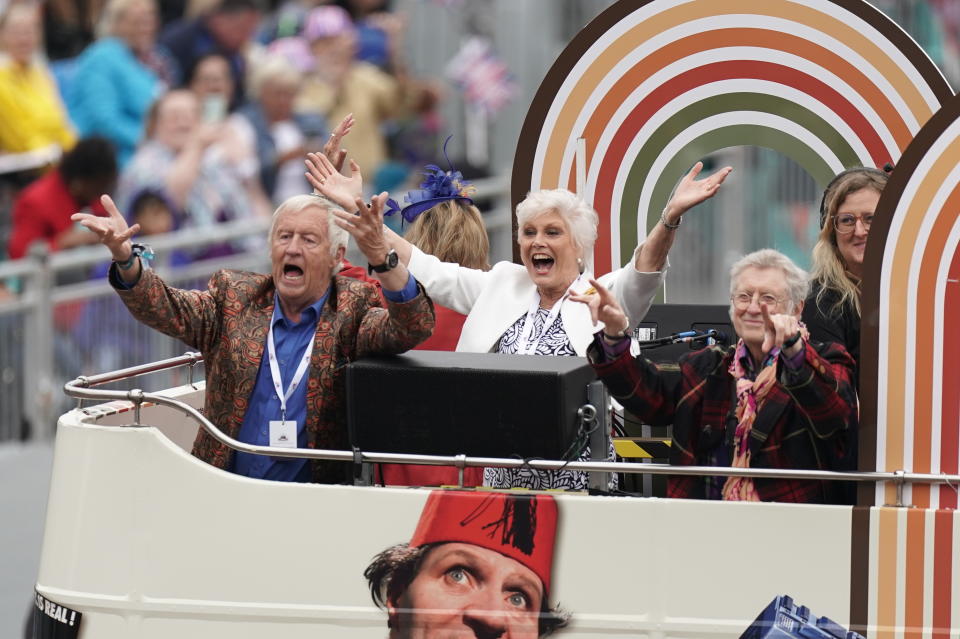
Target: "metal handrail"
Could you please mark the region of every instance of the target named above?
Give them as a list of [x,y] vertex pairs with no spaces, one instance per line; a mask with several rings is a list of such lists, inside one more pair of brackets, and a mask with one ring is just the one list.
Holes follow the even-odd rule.
[[[175,249],[187,249],[205,246],[215,242],[225,242],[254,237],[261,233],[265,243],[270,223],[269,219],[260,217],[222,223],[198,233],[196,229],[187,228],[151,236],[147,241],[158,254]],[[10,260],[0,263],[0,278],[4,278],[30,275],[37,269],[36,263],[38,259],[47,260],[51,269],[56,272],[73,270],[98,264],[109,260],[109,255],[100,244],[88,246],[81,246],[65,251],[52,252],[45,248],[36,255],[16,260]]]
[[193,418],[217,441],[241,452],[276,457],[369,463],[387,463],[454,466],[458,468],[475,467],[528,468],[539,470],[556,470],[688,476],[729,476],[774,479],[796,479],[867,482],[896,482],[900,486],[907,483],[946,484],[951,485],[960,484],[960,475],[905,472],[865,471],[848,472],[794,469],[718,467],[708,466],[677,466],[662,464],[591,461],[574,461],[481,457],[470,457],[463,455],[425,455],[326,449],[278,448],[248,444],[228,436],[196,409],[186,403],[155,393],[146,393],[139,389],[127,390],[95,390],[90,387],[183,366],[194,366],[204,360],[200,353],[189,352],[182,356],[102,374],[77,378],[64,385],[64,393],[77,399],[128,400],[135,406],[135,422],[140,425],[140,408],[144,401],[180,410]]
[[185,366],[193,366],[204,361],[200,352],[188,352],[183,355],[154,362],[91,376],[81,376],[67,383],[64,388],[67,396],[77,396],[70,393],[75,385],[85,390],[91,387],[132,378],[169,369]]

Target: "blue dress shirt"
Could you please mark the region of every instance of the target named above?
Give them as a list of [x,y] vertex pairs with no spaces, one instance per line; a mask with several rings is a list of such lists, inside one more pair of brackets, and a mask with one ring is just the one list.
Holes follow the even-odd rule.
[[[329,288],[320,299],[302,311],[299,324],[289,321],[282,312],[278,299],[275,294],[274,310],[271,322],[283,390],[287,389],[305,351],[314,338],[321,310],[329,294]],[[273,385],[268,356],[264,356],[261,360],[255,384],[238,438],[242,442],[260,446],[269,446],[269,421],[281,419],[280,401]],[[251,477],[281,481],[309,482],[309,466],[306,459],[278,458],[239,452],[235,454],[233,468],[235,473]],[[300,383],[286,403],[286,419],[297,421],[297,447],[306,447],[306,399],[307,383]]]
[[[271,323],[283,390],[287,389],[306,349],[314,338],[321,310],[330,292],[329,287],[321,299],[301,312],[301,321],[295,324],[284,317],[275,293],[274,310]],[[265,355],[261,360],[254,388],[249,400],[248,408],[237,439],[243,442],[260,446],[269,446],[269,421],[281,419],[280,402],[274,387],[268,359]],[[234,457],[232,472],[250,477],[281,481],[309,482],[310,478],[309,465],[305,459],[277,458],[237,451]],[[287,401],[286,419],[297,421],[297,447],[306,448],[306,432],[305,427],[307,415],[306,400],[307,383],[300,383]],[[418,290],[415,279],[411,275],[402,291],[383,290],[384,297],[393,302],[404,302],[416,297]]]

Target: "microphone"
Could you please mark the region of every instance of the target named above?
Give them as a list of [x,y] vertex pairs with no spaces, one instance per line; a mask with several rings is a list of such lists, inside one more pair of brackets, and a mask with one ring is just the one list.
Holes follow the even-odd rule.
[[706,340],[713,340],[708,343],[712,343],[727,344],[727,338],[726,334],[716,329],[710,329],[703,332],[693,330],[680,332],[669,335],[665,337],[651,340],[637,342],[641,348],[654,348],[674,344],[696,342]]
[[704,335],[710,340],[707,344],[728,345],[729,343],[729,339],[727,335],[724,331],[716,329],[709,329]]

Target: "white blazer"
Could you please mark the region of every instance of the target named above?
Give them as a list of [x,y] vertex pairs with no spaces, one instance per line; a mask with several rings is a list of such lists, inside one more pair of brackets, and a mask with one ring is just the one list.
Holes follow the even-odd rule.
[[[536,293],[536,287],[524,266],[510,262],[499,262],[488,272],[443,262],[413,246],[408,269],[436,303],[467,315],[456,350],[460,352],[491,352],[496,346],[504,332],[528,311]],[[629,264],[598,279],[605,287],[609,288],[627,314],[631,330],[644,318],[667,270],[645,273],[636,271],[632,259]],[[594,334],[602,325],[593,326],[587,305],[564,299],[560,313],[566,333],[577,355],[584,356]],[[588,273],[572,289],[577,293],[589,288],[588,278],[593,276]]]

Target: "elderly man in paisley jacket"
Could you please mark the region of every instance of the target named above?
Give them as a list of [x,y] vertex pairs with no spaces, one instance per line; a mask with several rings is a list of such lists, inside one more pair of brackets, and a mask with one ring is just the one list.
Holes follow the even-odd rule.
[[[270,232],[271,275],[222,270],[212,276],[206,291],[185,291],[168,286],[155,272],[141,265],[142,246],[130,242],[139,225],[129,226],[108,195],[101,198],[110,217],[75,214],[74,219],[98,235],[113,256],[109,277],[124,303],[138,320],[203,352],[207,371],[206,416],[232,438],[258,445],[346,449],[344,364],[370,353],[400,353],[429,337],[434,323],[433,305],[384,240],[380,218],[386,197],[383,193],[367,205],[357,199],[358,213],[350,214],[325,198],[309,195],[294,196],[277,207]],[[193,446],[194,455],[217,467],[248,476],[286,481],[340,482],[346,478],[344,464],[262,456],[232,451],[201,429]],[[350,235],[354,237],[382,286],[382,295],[373,285],[337,275]]]

